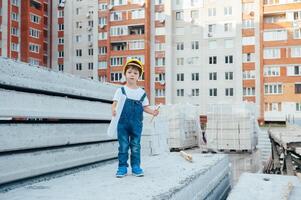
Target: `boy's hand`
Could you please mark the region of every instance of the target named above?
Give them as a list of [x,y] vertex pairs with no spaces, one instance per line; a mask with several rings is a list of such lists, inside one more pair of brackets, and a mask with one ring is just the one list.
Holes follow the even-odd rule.
[[154,110],[153,112],[153,116],[157,116],[159,113],[159,111],[158,110]]

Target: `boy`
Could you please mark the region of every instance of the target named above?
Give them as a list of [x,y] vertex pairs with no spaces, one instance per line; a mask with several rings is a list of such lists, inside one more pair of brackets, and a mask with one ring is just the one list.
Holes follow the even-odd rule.
[[157,117],[159,111],[149,108],[149,101],[144,90],[136,85],[139,78],[143,73],[143,65],[139,60],[135,59],[129,59],[124,66],[123,73],[126,79],[126,83],[123,87],[118,89],[115,94],[113,99],[112,110],[112,115],[116,117],[116,107],[118,102],[122,95],[126,95],[126,99],[121,112],[117,127],[117,135],[119,143],[119,149],[118,158],[119,162],[116,177],[120,178],[125,176],[127,173],[128,162],[127,164],[128,157],[128,153],[129,147],[131,150],[131,157],[130,161],[133,175],[140,177],[144,175],[144,173],[140,166],[140,143],[141,135],[142,131],[143,111]]

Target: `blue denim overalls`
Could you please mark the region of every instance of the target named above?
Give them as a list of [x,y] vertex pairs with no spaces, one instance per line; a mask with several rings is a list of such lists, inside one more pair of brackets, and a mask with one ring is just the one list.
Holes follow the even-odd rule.
[[142,130],[143,111],[143,107],[142,102],[146,96],[145,92],[142,97],[138,100],[129,99],[126,95],[124,87],[121,88],[123,94],[126,98],[124,105],[118,124],[117,128],[119,145],[119,150],[118,157],[119,163],[118,167],[129,167],[127,162],[128,158],[128,151],[130,146],[131,152],[131,167],[140,167],[140,142]]

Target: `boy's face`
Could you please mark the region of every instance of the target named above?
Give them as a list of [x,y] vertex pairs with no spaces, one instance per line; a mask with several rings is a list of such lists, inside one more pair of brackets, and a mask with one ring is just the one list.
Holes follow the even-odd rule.
[[139,71],[138,69],[133,67],[129,67],[126,72],[125,74],[126,80],[129,83],[136,83],[138,81],[139,77],[140,76]]

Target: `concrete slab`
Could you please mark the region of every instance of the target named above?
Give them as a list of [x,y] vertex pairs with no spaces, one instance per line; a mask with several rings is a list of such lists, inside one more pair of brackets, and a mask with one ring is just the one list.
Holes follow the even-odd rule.
[[[249,200],[280,200],[284,199],[295,200],[300,200],[301,194],[301,181],[295,176],[289,176],[269,174],[260,174],[244,173],[240,178],[237,184],[231,192],[227,199],[228,200],[242,200],[240,199]],[[243,199],[242,197],[243,194]]]
[[168,154],[143,158],[142,162],[145,173],[145,177],[136,177],[129,175],[120,179],[114,177],[117,163],[108,164],[77,173],[56,178],[50,180],[23,186],[0,194],[0,200],[56,200],[60,199],[69,200],[124,200],[173,199],[177,200],[190,199],[221,199],[225,198],[230,188],[229,173],[229,161],[226,155],[201,154],[197,153],[193,154],[193,163],[188,162],[181,157],[179,153],[168,153]]

